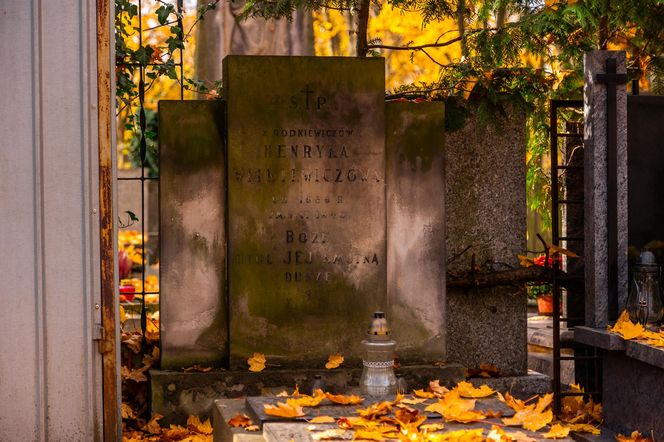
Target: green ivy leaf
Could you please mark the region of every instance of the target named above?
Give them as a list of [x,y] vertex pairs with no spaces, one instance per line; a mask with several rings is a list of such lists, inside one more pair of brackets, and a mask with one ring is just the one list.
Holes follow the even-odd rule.
[[156,11],[158,21],[161,25],[165,25],[168,21],[168,18],[170,14],[174,11],[174,5],[170,4],[168,5],[163,5],[159,7]]

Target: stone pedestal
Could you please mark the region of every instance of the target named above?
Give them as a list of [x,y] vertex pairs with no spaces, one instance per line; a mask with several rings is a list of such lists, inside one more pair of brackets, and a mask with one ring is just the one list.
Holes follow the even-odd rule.
[[626,89],[624,85],[618,85],[616,94],[617,154],[616,160],[617,164],[616,174],[617,195],[615,220],[617,231],[617,299],[611,301],[609,295],[608,229],[609,221],[608,193],[607,134],[607,85],[597,81],[597,74],[606,73],[606,60],[613,57],[616,61],[617,74],[626,74],[625,53],[620,51],[594,51],[584,55],[584,88],[584,137],[585,235],[585,270],[586,326],[601,328],[617,318],[617,314],[625,307],[628,286],[627,231],[627,104]]
[[[448,265],[448,271],[468,272],[473,254],[478,265],[488,265],[500,270],[506,265],[518,267],[518,255],[523,253],[526,247],[525,158],[525,116],[517,112],[510,112],[509,117],[480,128],[474,107],[465,110],[470,114],[463,129],[446,134],[446,190],[445,199],[447,256],[454,256],[468,250]],[[502,376],[521,375],[527,373],[526,322],[526,295],[523,289],[509,286],[486,289],[447,290],[447,359],[472,368],[487,363],[496,365]]]

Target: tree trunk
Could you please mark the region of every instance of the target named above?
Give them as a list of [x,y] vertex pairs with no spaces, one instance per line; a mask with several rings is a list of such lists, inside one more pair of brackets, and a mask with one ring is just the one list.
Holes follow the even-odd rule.
[[370,0],[360,0],[357,16],[356,37],[356,57],[365,57],[368,52],[368,24],[370,8]]

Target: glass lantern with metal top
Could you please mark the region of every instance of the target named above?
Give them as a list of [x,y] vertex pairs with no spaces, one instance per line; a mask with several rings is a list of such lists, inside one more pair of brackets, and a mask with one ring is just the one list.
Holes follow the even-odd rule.
[[361,341],[365,351],[365,356],[363,360],[363,370],[360,381],[360,389],[363,395],[372,398],[381,399],[396,396],[397,382],[393,368],[394,362],[394,351],[396,347],[396,342],[390,338],[391,332],[387,324],[384,312],[375,312],[367,334],[367,339]]

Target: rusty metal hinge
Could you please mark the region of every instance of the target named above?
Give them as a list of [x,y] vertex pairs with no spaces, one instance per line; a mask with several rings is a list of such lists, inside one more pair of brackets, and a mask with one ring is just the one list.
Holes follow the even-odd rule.
[[105,339],[104,338],[104,334],[103,325],[97,323],[93,325],[93,341],[96,341],[98,344],[98,349],[99,353],[103,354],[112,351],[113,347],[112,343]]

